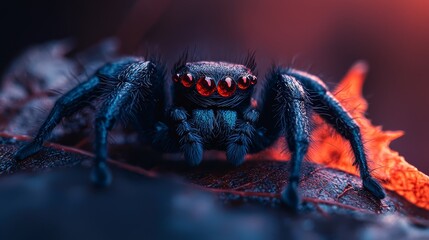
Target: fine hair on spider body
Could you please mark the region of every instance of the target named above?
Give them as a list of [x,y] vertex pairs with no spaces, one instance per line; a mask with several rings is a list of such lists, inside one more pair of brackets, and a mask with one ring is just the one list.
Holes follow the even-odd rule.
[[342,136],[350,142],[355,158],[355,164],[359,170],[363,185],[375,198],[380,199],[386,197],[383,188],[371,175],[368,166],[359,126],[341,105],[318,77],[292,68],[275,67],[270,70],[262,84],[263,91],[258,95],[255,91],[258,81],[254,54],[250,54],[242,63],[235,63],[219,61],[189,61],[185,53],[171,69],[172,79],[168,78],[163,64],[156,60],[147,60],[136,57],[127,57],[105,64],[92,76],[59,98],[45,121],[32,141],[22,146],[14,155],[16,160],[22,160],[38,152],[52,131],[62,118],[67,117],[87,106],[90,102],[96,100],[102,103],[95,119],[95,160],[91,175],[92,182],[98,186],[107,186],[113,180],[106,162],[107,158],[108,133],[120,118],[137,118],[147,136],[153,149],[161,152],[182,153],[186,161],[191,165],[199,165],[203,158],[203,151],[212,149],[225,151],[227,159],[232,165],[240,165],[244,161],[246,154],[259,152],[269,147],[280,137],[285,138],[291,155],[289,184],[285,187],[281,194],[284,204],[294,209],[298,209],[300,201],[298,190],[301,163],[308,150],[310,139],[310,112],[318,114]]

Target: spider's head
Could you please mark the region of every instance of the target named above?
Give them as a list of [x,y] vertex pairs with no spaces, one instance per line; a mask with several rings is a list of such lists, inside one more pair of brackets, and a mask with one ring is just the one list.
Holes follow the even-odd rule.
[[257,81],[256,76],[252,73],[251,69],[243,65],[223,62],[212,62],[203,61],[199,62],[186,63],[183,67],[176,70],[173,74],[173,80],[175,83],[176,94],[179,94],[185,97],[189,100],[204,107],[218,106],[219,107],[230,107],[235,106],[247,99],[249,99],[253,91],[253,87]]

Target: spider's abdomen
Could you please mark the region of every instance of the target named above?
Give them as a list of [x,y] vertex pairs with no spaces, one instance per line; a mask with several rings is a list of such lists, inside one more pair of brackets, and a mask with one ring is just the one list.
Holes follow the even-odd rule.
[[194,128],[198,131],[200,135],[203,139],[205,148],[208,149],[213,149],[224,150],[226,141],[230,135],[234,130],[236,126],[237,118],[237,112],[232,110],[206,109],[196,109],[192,111],[192,118],[191,122]]

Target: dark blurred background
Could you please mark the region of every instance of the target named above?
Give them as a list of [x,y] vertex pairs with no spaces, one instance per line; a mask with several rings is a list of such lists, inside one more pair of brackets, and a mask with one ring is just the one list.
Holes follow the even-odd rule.
[[428,70],[429,56],[429,2],[424,0],[418,1],[393,1],[369,0],[353,1],[331,0],[320,1],[298,0],[294,1],[274,0],[267,1],[249,0],[244,1],[218,0],[106,0],[102,1],[74,0],[53,1],[43,0],[36,1],[23,0],[2,2],[0,18],[1,33],[0,44],[0,71],[4,71],[12,59],[26,48],[35,44],[57,39],[70,38],[76,42],[75,53],[108,37],[117,36],[121,43],[121,54],[144,53],[146,46],[155,47],[165,54],[173,55],[185,47],[193,44],[209,46],[209,51],[226,51],[224,49],[256,50],[260,63],[259,72],[263,74],[265,66],[273,62],[287,64],[293,61],[295,66],[319,75],[332,86],[340,79],[354,61],[361,59],[368,61],[370,70],[363,93],[369,102],[369,118],[377,125],[382,125],[387,130],[404,130],[407,134],[393,143],[392,147],[423,172],[429,173],[429,157],[424,155],[429,145],[429,113],[427,109],[429,98],[427,91],[429,84]]

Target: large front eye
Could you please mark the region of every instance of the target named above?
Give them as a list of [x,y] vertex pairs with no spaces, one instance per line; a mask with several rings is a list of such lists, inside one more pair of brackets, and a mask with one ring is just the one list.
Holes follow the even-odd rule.
[[189,72],[188,74],[184,74],[179,76],[179,80],[183,86],[188,88],[192,86],[193,82],[193,78],[191,74]]
[[238,83],[239,84],[237,84],[239,88],[243,90],[247,89],[250,85],[251,83],[247,76],[243,76],[239,78]]
[[199,94],[203,96],[208,96],[212,94],[216,89],[216,85],[214,80],[212,78],[204,77],[204,76],[200,78],[199,79],[196,84],[196,88]]
[[177,83],[178,82],[180,81],[180,75],[179,74],[175,74],[175,76],[174,74],[172,78],[173,80],[173,81]]
[[224,97],[229,97],[233,95],[236,89],[236,83],[229,77],[227,77],[221,80],[220,80],[217,86],[218,94]]

